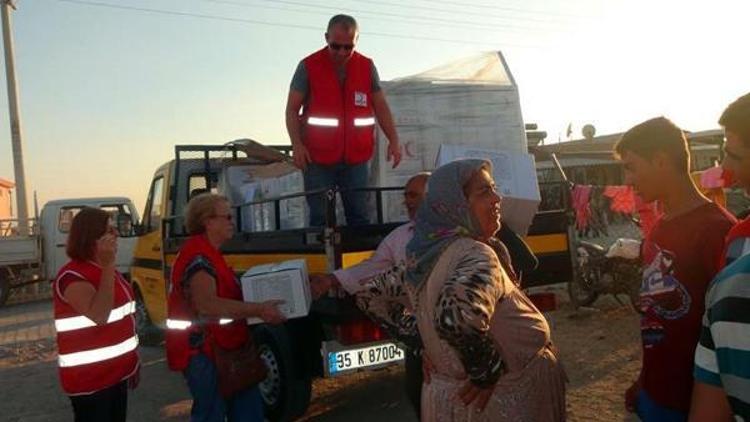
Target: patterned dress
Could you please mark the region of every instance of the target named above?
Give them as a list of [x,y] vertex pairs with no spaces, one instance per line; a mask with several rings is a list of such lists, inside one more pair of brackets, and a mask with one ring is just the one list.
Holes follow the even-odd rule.
[[[467,238],[459,238],[448,245],[436,263],[426,282],[417,290],[403,281],[403,268],[396,268],[372,280],[370,288],[357,296],[360,307],[402,341],[423,343],[425,353],[435,368],[430,383],[423,386],[422,399],[422,420],[427,421],[565,421],[565,375],[552,346],[549,327],[544,317],[506,274],[492,248],[483,243]],[[464,406],[458,398],[458,392],[468,380],[477,386],[493,388],[493,393],[485,409],[480,412],[472,405]]]

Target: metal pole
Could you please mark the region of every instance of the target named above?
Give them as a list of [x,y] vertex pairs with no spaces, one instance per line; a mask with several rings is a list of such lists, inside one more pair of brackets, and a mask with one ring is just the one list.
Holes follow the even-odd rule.
[[2,25],[5,60],[11,134],[16,190],[16,198],[20,235],[28,234],[28,212],[27,195],[22,145],[21,129],[19,111],[13,45],[10,17],[10,8],[16,9],[15,0],[2,0]]

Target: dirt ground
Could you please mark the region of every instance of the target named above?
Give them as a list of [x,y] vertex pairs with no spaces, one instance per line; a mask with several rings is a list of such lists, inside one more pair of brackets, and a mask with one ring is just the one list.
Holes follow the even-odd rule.
[[604,297],[594,304],[597,308],[575,312],[569,304],[564,304],[561,309],[553,313],[551,320],[554,325],[553,332],[553,339],[559,350],[570,381],[567,394],[568,417],[570,421],[612,421],[632,419],[624,409],[624,392],[637,376],[640,369],[641,349],[637,313],[628,305],[620,305],[610,297]]
[[[603,297],[594,304],[595,308],[575,312],[566,302],[559,309],[548,314],[553,330],[553,339],[559,349],[570,379],[567,397],[569,421],[619,421],[632,419],[624,411],[622,395],[639,370],[640,353],[637,315],[628,305],[622,306],[609,297]],[[0,311],[0,419],[10,421],[55,421],[71,419],[70,406],[58,385],[51,325],[51,306],[48,301],[7,306]],[[384,370],[360,373],[331,379],[317,380],[314,385],[312,403],[302,421],[317,421],[411,421],[416,420],[403,390],[403,367],[397,366]],[[144,366],[139,388],[129,398],[129,421],[185,420],[189,417],[190,397],[180,376],[167,371],[162,348],[150,347],[141,350]]]
[[[575,311],[569,303],[563,302],[558,310],[547,315],[553,330],[553,340],[558,348],[570,381],[567,394],[568,421],[621,421],[638,419],[624,411],[623,392],[636,377],[640,367],[641,349],[637,315],[629,305],[620,305],[612,296],[600,298],[593,307]],[[368,401],[377,400],[381,409],[393,408],[392,416],[398,414],[411,420],[415,420],[403,394],[399,396],[383,395],[386,390],[403,390],[400,381],[404,371],[399,366],[386,371],[365,373],[339,379],[319,380],[314,387],[314,401],[303,420],[346,420],[349,408],[356,409],[357,396],[367,397]],[[361,414],[360,420],[379,420],[366,414]],[[557,294],[565,301],[564,292],[556,289]]]

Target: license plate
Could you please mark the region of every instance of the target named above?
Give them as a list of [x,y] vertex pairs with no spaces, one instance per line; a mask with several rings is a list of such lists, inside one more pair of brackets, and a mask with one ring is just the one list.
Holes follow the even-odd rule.
[[330,375],[334,375],[339,372],[368,367],[399,361],[404,359],[404,351],[393,343],[385,343],[363,348],[347,350],[328,353],[328,366]]

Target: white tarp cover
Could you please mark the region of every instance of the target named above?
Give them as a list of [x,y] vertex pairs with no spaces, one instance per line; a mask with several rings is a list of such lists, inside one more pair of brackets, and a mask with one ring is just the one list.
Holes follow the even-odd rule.
[[[372,162],[371,181],[374,186],[402,186],[409,177],[421,171],[433,170],[441,144],[464,146],[523,154],[527,154],[527,143],[517,87],[501,52],[486,52],[451,62],[415,75],[382,82],[383,88],[393,115],[402,146],[403,156],[401,165],[395,169],[386,160],[387,140],[382,132],[378,132],[377,153]],[[386,194],[386,220],[397,221],[406,219],[402,196],[398,193]]]
[[431,83],[483,84],[510,86],[516,86],[500,52],[485,52],[450,62],[414,75],[395,79],[386,83],[390,86],[402,83],[410,83],[418,81],[423,81]]

